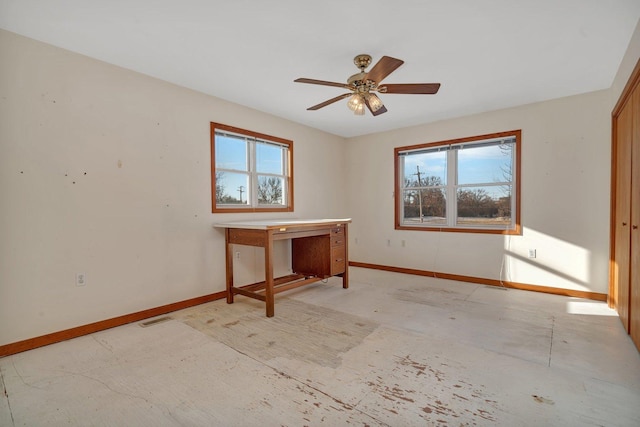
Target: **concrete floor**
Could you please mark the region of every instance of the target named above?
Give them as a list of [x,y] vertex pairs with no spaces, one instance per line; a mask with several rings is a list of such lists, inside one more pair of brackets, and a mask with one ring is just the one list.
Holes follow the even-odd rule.
[[240,296],[232,306],[221,300],[167,315],[171,318],[143,327],[143,321],[0,359],[0,426],[342,426],[640,426],[640,356],[614,312],[600,302],[362,269],[351,268],[351,287],[345,291],[336,278],[276,296],[276,318],[266,319],[262,303]]

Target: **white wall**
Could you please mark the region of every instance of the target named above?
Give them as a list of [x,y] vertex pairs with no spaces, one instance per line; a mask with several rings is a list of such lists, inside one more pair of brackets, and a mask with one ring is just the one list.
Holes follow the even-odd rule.
[[640,57],[640,20],[639,19],[636,27],[628,46],[624,57],[620,65],[617,73],[611,87],[611,92],[612,108],[615,106],[630,76]]
[[[350,214],[352,218],[350,257],[352,261],[364,262],[561,288],[607,293],[609,240],[610,118],[609,90],[591,93],[389,132],[349,139],[347,155],[350,166],[347,176]],[[521,199],[523,234],[518,236],[394,230],[393,147],[452,139],[522,128],[522,180]],[[527,257],[529,247],[537,249],[537,259]]]
[[[214,121],[294,140],[295,210],[294,214],[264,214],[259,217],[343,217],[349,212],[344,208],[345,194],[339,190],[344,180],[344,139],[331,135],[38,42],[0,30],[0,345],[113,317],[225,290],[224,233],[211,227],[214,222],[252,218],[248,215],[211,214],[210,151],[209,122]],[[244,284],[261,274],[262,250],[243,247],[238,277]],[[87,286],[76,288],[75,273],[86,273]],[[289,263],[280,261],[277,270],[286,270]],[[285,255],[289,248],[280,244],[278,250]]]

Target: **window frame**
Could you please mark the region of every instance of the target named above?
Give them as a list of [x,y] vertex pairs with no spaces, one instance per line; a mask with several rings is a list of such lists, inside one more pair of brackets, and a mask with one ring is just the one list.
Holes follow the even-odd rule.
[[[211,151],[211,189],[212,213],[294,212],[293,164],[293,141],[219,123],[211,122],[210,127]],[[216,164],[215,153],[216,131],[233,134],[253,141],[248,144],[247,174],[249,178],[250,192],[252,199],[247,205],[225,204],[218,204],[216,200]],[[284,160],[284,175],[280,175],[262,172],[258,172],[256,145],[259,142],[271,143],[286,147],[286,155]],[[257,192],[259,175],[276,176],[283,176],[285,181],[283,191],[284,205],[260,205],[257,201]]]
[[[508,131],[435,142],[419,144],[394,148],[394,211],[395,229],[402,230],[427,231],[436,231],[514,235],[522,235],[521,217],[521,130]],[[441,146],[454,146],[489,140],[502,139],[515,136],[513,165],[512,190],[515,195],[511,200],[513,224],[511,228],[467,225],[463,226],[458,225],[451,226],[451,220],[454,224],[456,219],[450,220],[450,215],[456,215],[456,209],[448,209],[452,204],[457,206],[457,196],[456,191],[460,188],[477,186],[483,183],[471,184],[457,184],[448,180],[444,186],[447,195],[446,208],[446,225],[409,225],[403,222],[403,204],[404,200],[403,187],[404,174],[402,157],[408,152],[432,149]],[[456,155],[456,161],[453,166],[455,174],[459,165]],[[447,158],[447,169],[451,169]]]

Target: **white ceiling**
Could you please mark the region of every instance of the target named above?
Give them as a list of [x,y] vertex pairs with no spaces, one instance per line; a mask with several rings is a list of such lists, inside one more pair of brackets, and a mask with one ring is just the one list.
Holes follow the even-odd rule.
[[[344,137],[350,137],[608,88],[611,84],[640,16],[640,0],[324,0],[314,1],[297,0],[0,0],[0,28],[51,44]],[[374,64],[383,54],[401,59],[406,63],[387,78],[385,83],[442,83],[438,95],[380,95],[389,112],[376,117],[353,115],[343,100],[314,112],[305,108],[346,92],[341,88],[294,83],[297,77],[343,82],[358,70],[351,60],[359,53],[372,54]]]

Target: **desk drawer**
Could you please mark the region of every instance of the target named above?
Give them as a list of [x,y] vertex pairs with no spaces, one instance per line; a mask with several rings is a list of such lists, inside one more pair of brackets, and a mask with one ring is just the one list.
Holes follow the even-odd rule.
[[344,246],[345,242],[344,228],[342,227],[336,227],[331,229],[330,238],[330,245],[331,247],[340,246]]
[[344,227],[332,227],[330,231],[332,237],[337,236],[344,236]]
[[344,273],[346,269],[346,255],[345,246],[343,245],[341,246],[336,246],[331,248],[331,275],[334,275]]
[[338,236],[331,235],[330,240],[330,245],[331,247],[344,246],[345,244],[345,240],[344,235],[336,235]]

